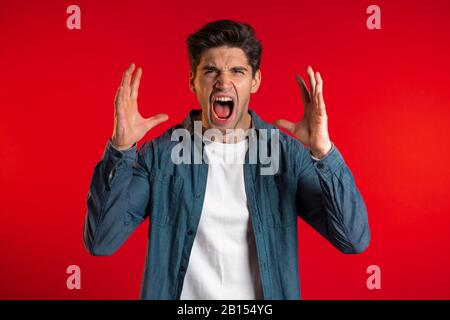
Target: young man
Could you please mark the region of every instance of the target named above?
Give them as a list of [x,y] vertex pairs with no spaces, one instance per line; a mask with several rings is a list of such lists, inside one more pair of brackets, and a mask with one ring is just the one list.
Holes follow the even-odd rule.
[[[291,132],[294,138],[282,132],[267,135],[264,131],[273,132],[276,128],[262,120],[249,106],[250,96],[258,91],[261,80],[260,62],[261,46],[250,25],[227,20],[210,22],[188,37],[187,44],[191,67],[190,87],[201,105],[201,110],[192,110],[182,123],[173,127],[160,136],[146,143],[136,153],[136,143],[154,126],[168,119],[168,115],[162,114],[146,119],[139,114],[137,106],[138,91],[142,70],[132,64],[125,72],[115,100],[115,118],[113,134],[106,146],[102,160],[95,167],[87,199],[88,210],[84,230],[84,240],[87,250],[94,255],[111,255],[146,217],[150,218],[149,242],[141,292],[141,299],[300,299],[297,247],[297,216],[301,217],[343,253],[361,253],[369,245],[370,235],[365,204],[356,186],[351,172],[337,148],[330,140],[327,127],[327,116],[322,93],[323,83],[321,75],[308,66],[309,90],[301,77],[297,78],[305,109],[303,120],[295,123],[278,119],[277,125]],[[250,137],[256,138],[261,146],[267,147],[277,163],[273,174],[263,174],[264,161],[249,161]],[[201,162],[174,160],[174,149],[179,147],[179,130],[185,130],[183,159],[192,160],[200,150]],[[217,131],[214,140],[205,134],[212,129]],[[234,155],[233,162],[222,161],[230,154]]]

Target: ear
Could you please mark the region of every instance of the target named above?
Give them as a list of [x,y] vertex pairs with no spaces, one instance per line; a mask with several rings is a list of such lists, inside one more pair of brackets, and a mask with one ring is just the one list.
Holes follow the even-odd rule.
[[195,92],[195,88],[194,83],[195,77],[192,71],[190,71],[189,76],[189,85],[190,89],[194,94]]
[[256,93],[258,91],[261,81],[261,73],[260,69],[258,69],[255,74],[255,75],[252,80],[251,94],[252,93]]

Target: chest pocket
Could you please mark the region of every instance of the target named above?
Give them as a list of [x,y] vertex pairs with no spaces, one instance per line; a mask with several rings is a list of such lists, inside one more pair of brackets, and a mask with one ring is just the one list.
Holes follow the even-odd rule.
[[150,177],[151,195],[150,222],[157,225],[164,226],[173,224],[180,204],[180,194],[182,187],[182,179],[179,177],[174,175],[158,172]]
[[290,226],[296,224],[297,220],[296,207],[296,193],[297,185],[293,176],[288,172],[283,172],[278,174],[270,176],[271,175],[263,176],[263,181],[265,192],[266,192],[263,211],[265,212],[265,218],[267,226],[277,228]]

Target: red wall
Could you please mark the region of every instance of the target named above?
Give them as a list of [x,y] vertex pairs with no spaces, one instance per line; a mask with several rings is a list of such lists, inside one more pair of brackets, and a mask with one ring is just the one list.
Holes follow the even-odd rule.
[[[299,226],[299,248],[302,291],[304,299],[450,299],[449,178],[450,92],[449,88],[450,54],[450,3],[444,0],[412,1],[248,1],[162,1],[31,1],[1,0],[0,5],[0,281],[0,299],[134,299],[138,296],[145,255],[147,220],[112,257],[90,257],[82,245],[82,229],[86,208],[86,196],[92,172],[112,131],[114,95],[124,70],[131,61],[144,68],[138,106],[145,117],[163,111],[172,117],[144,138],[149,139],[181,120],[197,102],[188,89],[188,63],[184,41],[187,35],[211,19],[228,18],[249,22],[254,26],[264,45],[262,64],[263,81],[259,92],[252,98],[251,105],[264,119],[271,121],[281,117],[296,119],[302,115],[301,97],[294,77],[297,72],[303,75],[309,63],[322,74],[329,121],[330,137],[342,153],[354,176],[367,205],[372,235],[370,248],[361,255],[351,256],[341,254],[303,222]],[[66,26],[66,7],[75,3],[81,7],[81,30],[68,30]],[[66,286],[66,267],[73,264],[81,267],[81,290],[68,290]],[[382,30],[368,30],[366,8],[372,4],[381,6]],[[381,266],[381,290],[370,290],[366,287],[367,267],[373,264]]]

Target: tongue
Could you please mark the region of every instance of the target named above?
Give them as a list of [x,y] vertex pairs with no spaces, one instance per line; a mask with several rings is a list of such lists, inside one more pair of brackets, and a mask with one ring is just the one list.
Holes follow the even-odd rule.
[[228,118],[231,112],[230,107],[229,105],[223,105],[219,103],[214,103],[214,110],[218,117],[221,118]]

